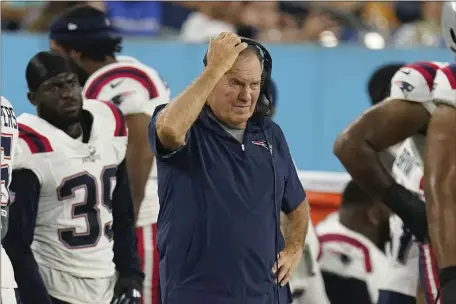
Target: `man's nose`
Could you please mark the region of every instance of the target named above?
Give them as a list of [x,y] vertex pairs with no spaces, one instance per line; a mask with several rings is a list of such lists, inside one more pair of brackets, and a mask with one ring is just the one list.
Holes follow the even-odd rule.
[[61,87],[60,94],[61,98],[65,99],[71,97],[72,95],[72,91],[70,87],[66,86],[62,88]]
[[239,100],[245,102],[250,102],[251,100],[251,95],[252,91],[251,89],[247,87],[242,89],[239,95]]

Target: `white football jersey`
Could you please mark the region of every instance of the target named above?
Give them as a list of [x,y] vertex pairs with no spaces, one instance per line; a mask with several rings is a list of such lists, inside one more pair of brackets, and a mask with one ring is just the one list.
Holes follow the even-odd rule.
[[11,181],[11,175],[15,154],[19,153],[20,151],[17,144],[18,140],[18,129],[15,111],[10,102],[2,96],[1,99],[1,128],[0,126],[1,134],[1,205],[2,207],[7,205],[9,198],[8,188]]
[[[417,286],[419,278],[419,245],[410,232],[404,229],[402,221],[397,215],[392,215],[390,219],[391,243],[391,252],[388,253],[388,279],[383,282],[381,286],[382,290],[392,291],[414,297],[416,296]],[[416,135],[404,141],[396,151],[396,157],[392,169],[392,174],[396,181],[398,183],[419,196],[424,201],[423,181],[424,173],[424,165],[423,161],[425,144],[425,136],[420,135]]]
[[393,164],[392,174],[396,181],[398,183],[414,193],[419,194],[420,198],[424,201],[423,181],[424,175],[424,161],[423,163],[426,137],[422,135],[416,135],[404,141],[397,151],[395,160]]
[[309,218],[309,226],[305,241],[305,245],[303,255],[290,280],[290,287],[293,294],[295,294],[303,292],[301,296],[297,297],[293,300],[293,304],[330,304],[329,300],[327,297],[323,280],[317,258],[320,251],[320,244],[312,222]]
[[74,139],[39,117],[29,114],[23,114],[18,117],[19,127],[19,144],[23,150],[14,168],[22,168],[32,170],[40,182],[40,199],[38,208],[34,238],[32,245],[33,254],[39,265],[66,272],[78,277],[93,278],[105,278],[115,274],[113,259],[112,205],[111,201],[116,182],[117,167],[125,157],[127,142],[127,129],[120,110],[114,104],[87,99],[82,106],[94,116],[89,143],[83,143],[81,139]]
[[434,79],[436,76],[437,70],[448,65],[448,63],[438,62],[417,62],[415,63],[409,64],[402,67],[396,72],[391,81],[391,89],[389,99],[395,99],[404,100],[412,102],[422,103],[425,108],[431,113],[436,108],[432,100],[432,95]]
[[[1,124],[0,128],[1,134],[1,198],[2,216],[7,216],[7,210],[2,208],[7,207],[9,201],[9,191],[8,191],[11,180],[11,174],[14,164],[15,159],[21,150],[18,147],[18,125],[14,108],[8,100],[2,96],[1,99]],[[1,250],[1,288],[13,288],[17,287],[15,282],[13,269],[8,256],[0,244]],[[1,221],[0,223],[1,229],[7,229],[7,227],[1,227]]]
[[[85,85],[83,92],[83,96],[88,99],[95,99],[112,102],[118,106],[124,115],[140,114],[143,113],[147,115],[152,116],[156,107],[161,104],[168,103],[170,99],[170,92],[166,83],[154,69],[129,56],[118,56],[120,57],[117,63],[110,64],[98,70],[90,76]],[[154,161],[145,191],[145,196],[141,206],[137,223],[138,226],[143,226],[157,222],[159,208],[156,165]]]
[[378,291],[381,283],[385,278],[388,265],[386,255],[373,243],[367,238],[361,234],[347,228],[340,223],[338,212],[335,212],[330,215],[316,227],[317,234],[320,240],[321,252],[318,260],[321,270],[333,273],[343,277],[352,278],[365,281],[372,299],[372,303],[377,303],[378,295]]
[[453,63],[449,65],[438,70],[436,76],[434,80],[434,87],[433,98],[435,103],[437,104],[441,103],[456,107],[456,64]]

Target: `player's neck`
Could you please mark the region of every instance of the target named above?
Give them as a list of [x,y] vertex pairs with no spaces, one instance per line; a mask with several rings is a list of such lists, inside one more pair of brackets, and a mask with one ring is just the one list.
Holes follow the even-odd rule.
[[75,139],[81,136],[83,132],[82,126],[79,122],[64,128],[59,128],[69,136]]
[[109,57],[105,57],[105,60],[104,60],[100,62],[93,61],[87,62],[85,67],[88,73],[91,74],[92,74],[103,67],[113,63],[117,62],[115,58]]

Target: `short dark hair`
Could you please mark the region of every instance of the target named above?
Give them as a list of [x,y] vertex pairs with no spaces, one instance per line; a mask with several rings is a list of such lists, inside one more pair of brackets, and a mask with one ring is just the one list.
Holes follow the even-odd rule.
[[[76,35],[72,37],[60,38],[54,38],[55,42],[67,52],[73,50],[81,53],[81,57],[89,59],[97,62],[104,61],[106,57],[115,57],[115,54],[120,52],[122,48],[122,38],[119,36],[99,36],[99,37],[91,35],[92,34],[89,29],[87,32],[82,35]],[[70,8],[63,12],[54,22],[61,20],[76,20],[86,22],[90,22],[93,20],[104,20],[106,17],[103,12],[86,4],[81,4]]]
[[26,70],[26,79],[28,87],[30,92],[36,92],[43,82],[56,75],[67,72],[69,73],[73,73],[76,63],[69,58],[61,54],[55,52],[49,51],[38,52],[35,56],[33,56],[27,65]]
[[352,180],[346,185],[346,186],[343,192],[341,206],[342,208],[346,207],[365,206],[369,206],[373,204],[374,200],[370,195],[363,190]]
[[371,104],[374,105],[382,101],[389,96],[391,87],[390,86],[391,80],[396,72],[407,63],[403,63],[399,62],[397,63],[391,63],[382,65],[375,70],[370,77],[368,81],[367,88],[368,93],[370,98]]

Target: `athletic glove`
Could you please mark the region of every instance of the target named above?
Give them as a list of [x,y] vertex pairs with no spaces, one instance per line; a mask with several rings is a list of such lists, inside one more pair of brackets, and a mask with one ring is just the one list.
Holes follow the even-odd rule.
[[143,279],[138,277],[130,276],[132,277],[122,277],[118,279],[114,288],[114,296],[110,304],[140,304],[142,295],[141,295]]

